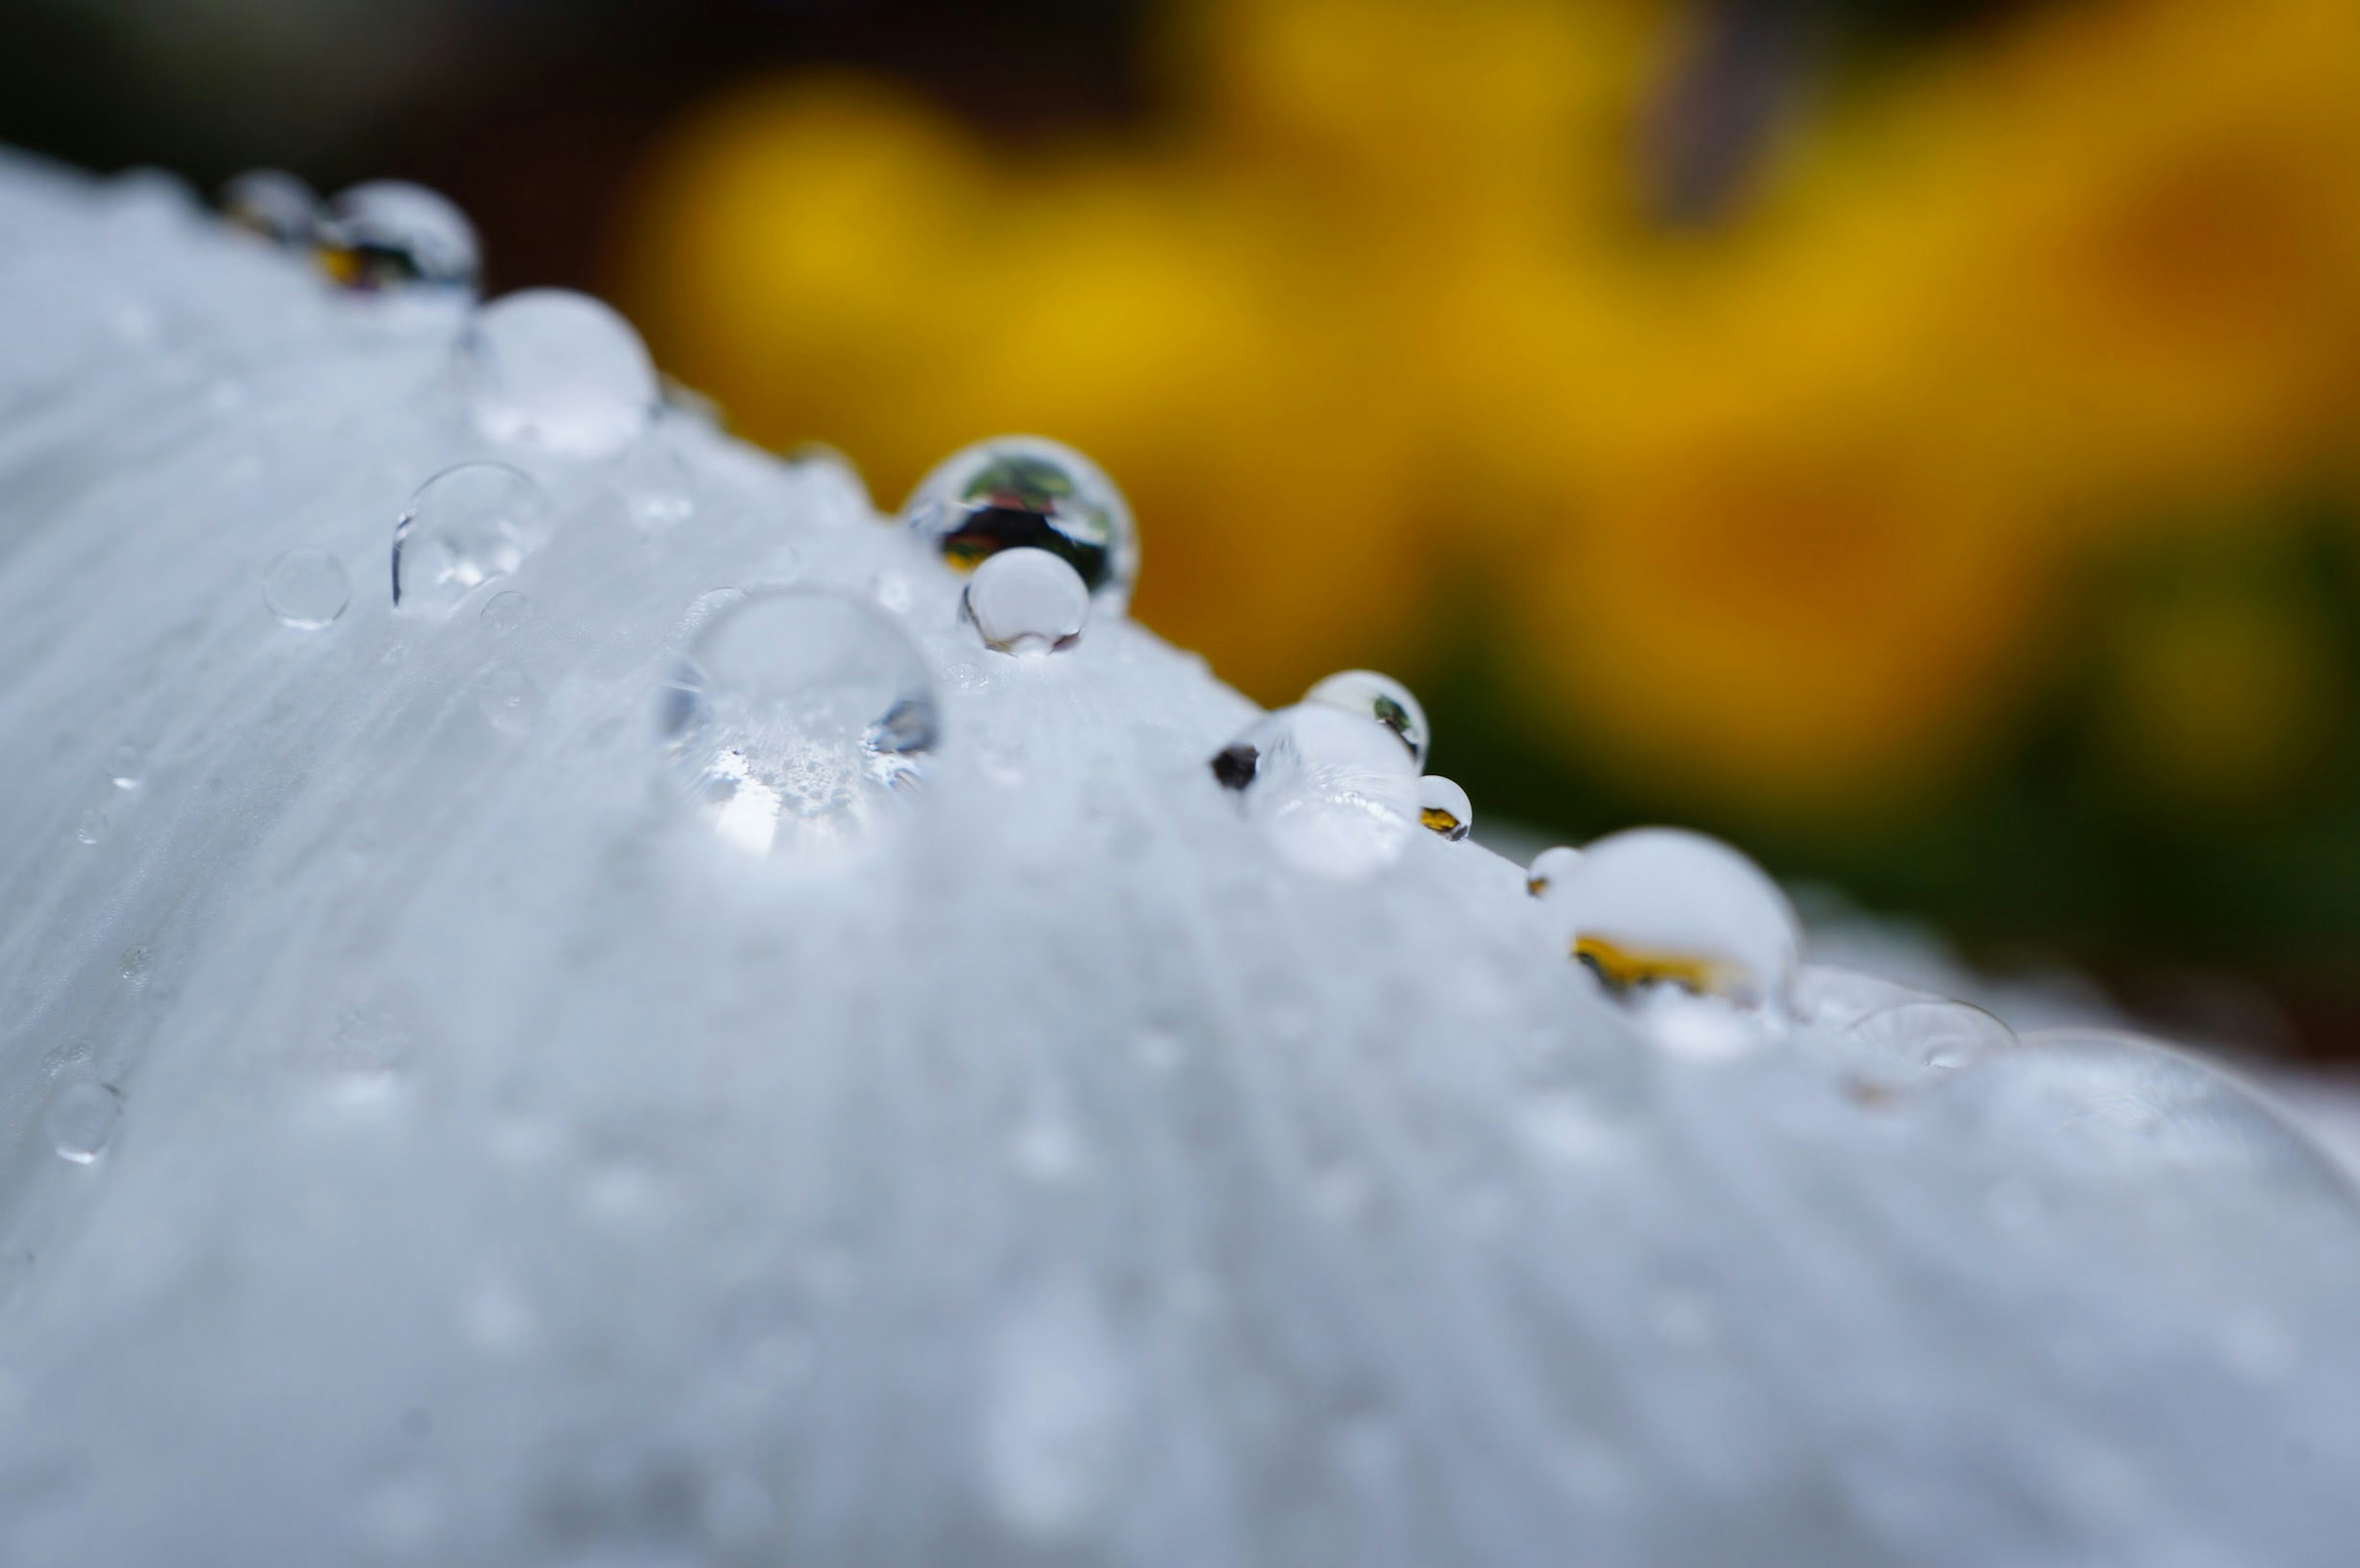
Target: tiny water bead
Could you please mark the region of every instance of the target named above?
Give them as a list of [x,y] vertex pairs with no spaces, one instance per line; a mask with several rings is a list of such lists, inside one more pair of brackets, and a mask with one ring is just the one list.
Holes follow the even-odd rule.
[[965,591],[965,609],[987,645],[999,652],[1020,656],[1038,656],[1068,648],[1078,640],[1089,615],[1090,593],[1076,570],[1064,558],[1043,549],[1021,547],[1000,551],[978,564]]
[[1218,783],[1241,796],[1245,810],[1285,861],[1299,869],[1345,881],[1366,877],[1399,857],[1418,818],[1418,779],[1404,750],[1389,732],[1342,711],[1314,704],[1303,704],[1267,714],[1209,761]]
[[268,241],[293,249],[311,245],[322,214],[319,196],[307,182],[285,170],[254,169],[233,178],[222,187],[220,203],[224,217],[232,223]]
[[317,231],[321,264],[338,285],[359,292],[382,293],[431,290],[472,294],[480,271],[480,251],[474,227],[457,207],[435,191],[401,180],[379,180],[351,187],[332,200]]
[[850,840],[879,812],[923,786],[938,737],[937,710],[925,662],[890,615],[848,595],[816,589],[775,587],[716,604],[675,662],[661,697],[658,728],[680,793],[724,841],[754,854]]
[[571,290],[536,288],[504,296],[477,310],[465,339],[464,354],[471,411],[477,429],[490,439],[577,458],[618,452],[650,429],[661,395],[653,365],[639,334],[624,318],[599,300]]
[[1715,839],[1683,830],[1648,827],[1616,833],[1593,843],[1570,864],[1548,876],[1541,904],[1574,957],[1593,970],[1612,992],[1664,984],[1749,1007],[1767,1006],[1786,1010],[1799,952],[1798,920],[1783,891],[1746,856]]
[[1545,850],[1535,857],[1527,869],[1526,887],[1528,894],[1535,898],[1543,898],[1578,866],[1582,853],[1573,847],[1560,845]]
[[78,843],[87,846],[94,846],[104,842],[109,829],[109,820],[103,811],[93,809],[83,811],[77,820],[74,829],[74,836]]
[[137,789],[143,780],[146,764],[145,753],[137,745],[127,742],[115,746],[109,755],[106,769],[109,779],[118,789],[130,790]]
[[435,476],[418,491],[397,526],[393,550],[393,603],[399,610],[446,613],[480,584],[512,573],[545,539],[549,527],[547,499],[534,480],[507,464],[480,462],[460,464]]
[[1446,777],[1428,775],[1418,779],[1418,819],[1421,825],[1451,842],[1465,840],[1470,831],[1472,819],[1471,801],[1464,789]]
[[533,612],[531,601],[526,593],[514,590],[507,590],[492,595],[486,603],[479,615],[480,621],[486,629],[497,636],[505,636],[517,630],[530,619]]
[[1138,544],[1130,508],[1111,482],[1088,460],[1071,449],[1039,437],[1008,436],[979,442],[953,455],[923,479],[903,508],[906,524],[927,537],[952,567],[966,572],[1001,550],[1027,547],[1047,550],[1071,564],[1101,608],[1119,614],[1127,604],[1138,572]]
[[1409,748],[1415,768],[1423,768],[1427,756],[1430,734],[1422,706],[1405,686],[1389,677],[1374,671],[1354,670],[1337,673],[1319,681],[1306,695],[1305,702],[1320,704],[1376,720]]
[[264,593],[267,605],[275,617],[289,627],[308,631],[326,628],[340,617],[349,604],[349,579],[341,560],[332,552],[318,546],[291,547],[274,561],[265,576]]
[[93,1164],[108,1144],[119,1117],[122,1102],[120,1093],[106,1085],[86,1080],[63,1085],[51,1099],[42,1114],[42,1133],[58,1156],[75,1164]]

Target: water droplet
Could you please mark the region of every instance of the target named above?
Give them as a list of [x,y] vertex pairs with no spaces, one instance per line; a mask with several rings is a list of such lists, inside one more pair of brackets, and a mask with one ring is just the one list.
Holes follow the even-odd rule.
[[633,523],[647,533],[661,534],[687,521],[695,512],[697,486],[694,473],[683,457],[661,433],[650,432],[629,445],[613,465],[610,480]]
[[662,695],[659,728],[681,790],[723,839],[752,853],[847,839],[896,798],[920,788],[937,736],[936,707],[923,659],[890,617],[850,596],[810,588],[761,590],[716,606],[675,663]]
[[479,462],[461,464],[436,475],[419,489],[397,526],[393,550],[393,602],[398,609],[446,614],[479,584],[512,573],[548,534],[548,506],[540,486],[521,472],[502,463]]
[[95,845],[103,842],[108,831],[109,820],[103,811],[93,809],[82,813],[77,821],[74,831],[77,841],[85,845]]
[[492,595],[486,603],[479,615],[480,622],[494,635],[505,636],[515,631],[530,619],[533,612],[531,600],[520,591],[508,590]]
[[144,779],[145,755],[139,746],[127,742],[115,746],[109,756],[106,769],[110,779],[117,789],[125,790],[136,789]]
[[1349,880],[1372,874],[1399,856],[1417,818],[1417,778],[1407,752],[1388,730],[1335,708],[1306,703],[1267,714],[1210,761],[1217,780],[1243,798],[1245,808],[1288,864],[1317,875]]
[[54,1095],[42,1115],[43,1134],[60,1157],[76,1164],[92,1164],[104,1151],[115,1127],[122,1104],[121,1094],[109,1086],[83,1080],[64,1085]]
[[904,521],[928,538],[954,568],[966,572],[997,552],[1017,547],[1040,548],[1061,557],[1076,570],[1102,609],[1118,614],[1127,604],[1138,572],[1138,544],[1129,506],[1111,483],[1087,458],[1059,443],[1035,437],[1009,436],[977,443],[953,455],[923,479],[903,509]]
[[1527,874],[1526,885],[1528,893],[1535,898],[1542,898],[1577,866],[1580,858],[1580,851],[1568,846],[1556,846],[1543,851],[1531,862]]
[[488,722],[501,734],[519,738],[530,734],[537,724],[542,700],[539,688],[525,672],[511,666],[496,666],[481,676],[476,688],[478,702]]
[[223,215],[233,224],[290,249],[311,245],[322,216],[318,194],[301,179],[279,169],[255,169],[232,178],[222,189],[220,201]]
[[329,276],[345,289],[372,293],[434,290],[472,295],[479,275],[479,247],[473,226],[456,207],[437,192],[405,181],[383,180],[356,185],[335,196],[318,227],[319,256]]
[[1446,777],[1427,775],[1418,780],[1419,824],[1452,842],[1465,840],[1471,828],[1471,803],[1465,790]]
[[268,569],[264,584],[266,602],[272,614],[286,626],[301,630],[317,630],[328,626],[342,615],[349,602],[349,581],[344,565],[334,554],[318,546],[297,546],[280,554]]
[[564,289],[535,289],[507,295],[478,310],[466,337],[465,362],[473,420],[487,438],[572,456],[597,456],[618,452],[649,430],[660,394],[653,366],[638,332],[617,312],[594,298]]
[[1550,877],[1542,904],[1571,952],[1615,992],[1659,985],[1785,1012],[1800,945],[1797,918],[1783,892],[1749,858],[1717,840],[1678,829],[1647,828],[1612,834],[1591,844],[1560,874]]
[[1065,558],[1039,548],[1022,547],[1000,550],[978,565],[965,591],[965,608],[988,647],[1015,656],[1040,656],[1072,646],[1079,638],[1089,611],[1089,591],[1079,574]]
[[2009,1026],[1984,1010],[1961,1002],[1936,999],[1909,1001],[1869,1013],[1845,1029],[1846,1042],[1896,1063],[1932,1073],[1952,1073],[2018,1043]]
[[1389,677],[1374,671],[1354,670],[1337,673],[1319,681],[1306,695],[1305,702],[1331,707],[1377,721],[1410,749],[1415,768],[1422,769],[1427,756],[1430,733],[1422,706],[1405,686]]

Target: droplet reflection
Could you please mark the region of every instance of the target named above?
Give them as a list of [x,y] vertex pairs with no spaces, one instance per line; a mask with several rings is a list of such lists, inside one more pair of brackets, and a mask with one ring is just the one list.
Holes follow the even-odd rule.
[[1106,475],[1078,452],[1039,437],[1010,436],[979,442],[953,455],[922,480],[903,509],[904,521],[932,540],[947,563],[965,572],[1001,550],[1028,547],[1049,550],[1072,565],[1102,609],[1119,614],[1127,604],[1138,572],[1138,545],[1129,506]]
[[478,585],[513,572],[545,539],[548,528],[548,504],[538,485],[519,470],[496,463],[469,463],[445,471],[421,487],[397,526],[393,550],[393,602],[398,610],[446,614]]
[[330,277],[344,289],[371,293],[426,292],[473,294],[480,269],[478,243],[472,224],[453,203],[427,188],[398,180],[381,180],[351,187],[334,198],[319,227],[319,256]]

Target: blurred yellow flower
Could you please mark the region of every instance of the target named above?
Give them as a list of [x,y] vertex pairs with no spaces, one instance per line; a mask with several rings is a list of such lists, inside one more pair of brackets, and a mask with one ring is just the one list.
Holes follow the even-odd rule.
[[1654,786],[1777,810],[1847,810],[1937,784],[1995,734],[2047,644],[2062,575],[2120,528],[2166,510],[2289,483],[2333,463],[2360,428],[2360,8],[2344,0],[2088,0],[1976,38],[1830,104],[1784,143],[1746,208],[1710,231],[1664,233],[1644,216],[1633,136],[1677,50],[1681,13],[1644,0],[1227,0],[1173,16],[1174,119],[1131,137],[1016,153],[990,149],[901,94],[847,79],[759,83],[685,126],[652,174],[633,231],[625,290],[664,359],[763,441],[824,439],[855,455],[889,505],[934,458],[978,434],[1033,429],[1091,452],[1131,494],[1146,536],[1139,614],[1266,700],[1286,700],[1328,667],[1391,660],[1414,672],[1470,585],[1503,612],[1481,630],[1567,720],[1564,743]]

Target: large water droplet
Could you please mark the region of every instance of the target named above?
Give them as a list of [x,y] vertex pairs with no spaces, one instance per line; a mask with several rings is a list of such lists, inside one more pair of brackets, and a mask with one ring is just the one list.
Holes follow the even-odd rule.
[[221,190],[221,210],[229,222],[259,236],[292,249],[312,245],[322,214],[319,198],[309,183],[285,171],[266,169],[247,171],[228,180]]
[[1284,859],[1299,869],[1344,880],[1369,876],[1399,857],[1417,819],[1417,777],[1406,750],[1388,729],[1337,709],[1308,703],[1266,714],[1211,760],[1216,779],[1242,796],[1248,817],[1256,822]]
[[265,600],[273,615],[288,626],[302,630],[323,629],[342,615],[349,602],[349,581],[344,565],[334,554],[318,546],[297,546],[280,554],[268,569],[264,583]]
[[904,521],[932,540],[948,563],[964,572],[1001,550],[1022,547],[1043,549],[1063,558],[1078,573],[1101,609],[1119,614],[1127,604],[1138,572],[1138,544],[1129,506],[1109,479],[1087,458],[1060,443],[1031,436],[1008,436],[978,443],[952,455],[922,481],[904,506]]
[[1472,815],[1471,803],[1466,790],[1446,777],[1428,775],[1418,779],[1419,824],[1452,842],[1464,841],[1471,829]]
[[1079,638],[1089,611],[1089,591],[1081,577],[1065,558],[1038,548],[1022,547],[998,551],[978,566],[966,590],[965,604],[986,645],[1000,652],[1019,656],[1038,656],[1069,647]]
[[1411,752],[1415,767],[1423,768],[1427,756],[1430,734],[1422,706],[1404,684],[1376,671],[1354,670],[1337,673],[1319,681],[1306,695],[1305,702],[1325,705],[1376,721],[1397,737]]
[[475,425],[488,438],[572,456],[596,456],[618,452],[642,435],[653,419],[660,393],[653,365],[637,332],[617,312],[594,298],[564,289],[537,288],[504,296],[476,311],[464,348],[470,403]]
[[539,485],[516,469],[496,463],[468,463],[444,471],[419,489],[397,527],[393,552],[393,601],[398,609],[446,614],[479,584],[512,573],[546,538],[549,508]]
[[812,588],[760,590],[716,605],[676,661],[662,696],[659,726],[677,781],[684,796],[725,840],[752,853],[847,840],[894,800],[920,787],[938,735],[935,703],[924,662],[890,616],[851,597]]
[[344,288],[368,292],[426,290],[473,293],[480,269],[478,243],[473,226],[458,208],[434,191],[399,180],[380,180],[354,186],[334,197],[319,226],[320,256],[330,276]]
[[78,1164],[92,1164],[105,1149],[115,1127],[122,1104],[120,1094],[109,1086],[83,1080],[65,1085],[52,1098],[42,1115],[43,1134],[60,1157]]
[[1573,955],[1590,966],[1615,992],[1662,984],[1751,1006],[1786,1010],[1799,949],[1798,923],[1786,895],[1750,859],[1720,841],[1683,830],[1649,827],[1613,834],[1593,843],[1560,874],[1551,877],[1541,904]]

